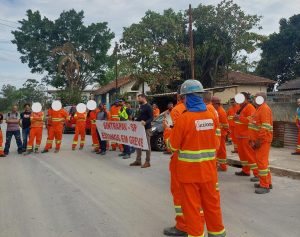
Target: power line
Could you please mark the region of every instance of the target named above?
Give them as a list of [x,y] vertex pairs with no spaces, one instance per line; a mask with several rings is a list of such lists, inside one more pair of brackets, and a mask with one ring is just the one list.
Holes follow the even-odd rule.
[[21,24],[19,22],[9,21],[11,20],[0,19],[0,21],[8,22],[8,23]]
[[17,26],[13,26],[2,23],[0,23],[0,25],[1,25],[12,28],[17,29],[18,27]]

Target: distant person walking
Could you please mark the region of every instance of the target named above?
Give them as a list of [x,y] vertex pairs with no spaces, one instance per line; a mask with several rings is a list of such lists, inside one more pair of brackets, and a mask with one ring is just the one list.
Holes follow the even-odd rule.
[[149,150],[146,151],[146,159],[145,164],[141,166],[141,163],[142,149],[139,148],[135,150],[137,154],[136,161],[130,164],[130,166],[140,166],[143,168],[147,168],[151,166],[150,164],[151,150],[150,140],[152,132],[151,129],[151,123],[153,120],[153,112],[152,108],[150,104],[148,104],[146,96],[144,94],[140,94],[137,99],[140,105],[140,107],[136,121],[140,121],[141,122],[144,127],[145,125],[146,134]]
[[20,119],[20,115],[18,112],[18,108],[17,106],[13,106],[12,109],[12,111],[6,114],[5,118],[7,125],[6,137],[6,141],[5,145],[4,154],[8,156],[9,152],[12,136],[14,136],[17,144],[18,150],[18,154],[22,154],[23,148],[21,139],[20,126],[19,128]]
[[294,155],[300,155],[300,99],[298,99],[297,102],[298,107],[296,111],[296,125],[298,128],[298,140],[297,144],[296,151],[291,154]]
[[20,125],[22,129],[23,148],[23,152],[25,152],[27,148],[27,143],[29,139],[30,130],[31,122],[30,118],[31,116],[31,109],[30,104],[25,104],[24,107],[24,113],[23,111],[20,115]]

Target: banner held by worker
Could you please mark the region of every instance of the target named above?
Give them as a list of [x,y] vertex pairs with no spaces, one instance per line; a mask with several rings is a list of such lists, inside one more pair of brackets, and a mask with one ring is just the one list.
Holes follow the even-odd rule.
[[126,121],[103,121],[99,120],[96,122],[98,131],[99,131],[100,137],[103,140],[108,140],[122,144],[127,145],[145,150],[149,150],[149,149],[146,136],[145,128],[140,122]]

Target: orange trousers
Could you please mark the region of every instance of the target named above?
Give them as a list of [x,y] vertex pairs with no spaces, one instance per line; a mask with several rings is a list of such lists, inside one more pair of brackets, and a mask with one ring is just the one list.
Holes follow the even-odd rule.
[[176,171],[178,169],[176,168],[178,160],[178,153],[173,153],[171,157],[170,164],[169,163],[170,177],[170,187],[171,193],[173,197],[173,201],[176,215],[175,219],[176,223],[176,228],[182,231],[187,232],[187,229],[182,210],[182,197],[179,180],[178,182]]
[[52,132],[53,131],[49,131],[53,129],[51,125],[50,127],[48,124],[47,131],[47,140],[46,144],[50,144],[48,145],[49,149],[52,149],[52,146],[53,140],[51,141],[50,142],[49,137]]
[[[30,131],[29,138],[27,145],[27,149],[28,151],[32,151],[33,149],[34,148],[35,151],[37,151],[39,150],[42,139],[43,128],[41,127],[33,127],[29,129],[31,130]],[[34,145],[34,144],[35,141],[35,147],[32,146]]]
[[227,171],[227,160],[226,143],[226,136],[221,136],[220,142],[220,146],[216,154],[216,158],[218,162],[220,169],[224,171]]
[[47,150],[51,149],[52,145],[52,144],[55,138],[55,144],[56,144],[55,148],[56,150],[60,150],[62,140],[63,126],[63,125],[54,126],[52,125],[50,130],[49,131],[49,135],[47,143],[45,147],[45,150]]
[[0,130],[0,155],[4,155],[3,142],[3,136],[1,128]]
[[78,139],[80,135],[81,140],[80,141],[80,148],[83,148],[85,144],[86,127],[85,126],[77,125],[76,124],[75,130],[75,134],[73,139],[72,148],[73,149],[75,149],[78,143]]
[[268,142],[264,142],[259,149],[256,149],[255,152],[256,160],[258,167],[260,182],[260,186],[262,187],[269,188],[272,183],[272,179],[269,167],[269,154],[271,145],[272,144]]
[[[187,227],[188,236],[200,237],[204,237],[204,225],[206,225],[208,232],[208,236],[211,237],[216,236],[225,237],[226,235],[225,229],[223,224],[221,207],[220,206],[220,196],[219,192],[218,183],[211,181],[213,182],[201,183],[180,183],[181,188],[182,192],[182,204],[183,212]],[[202,207],[204,211],[204,221],[199,211]]]
[[91,127],[92,144],[93,147],[96,152],[99,151],[99,142],[97,134],[97,129],[96,124],[92,124]]
[[117,147],[118,147],[120,151],[123,151],[123,145],[122,144],[114,143],[116,142],[112,143],[111,144],[112,150],[115,151],[116,151]]
[[296,152],[299,153],[300,153],[300,129],[299,127],[298,134],[298,139]]
[[250,175],[250,171],[251,169],[254,175],[254,176],[258,177],[258,167],[256,163],[255,154],[255,152],[249,143],[249,138],[238,138],[237,141],[238,149],[238,153],[242,166],[242,171],[245,173]]

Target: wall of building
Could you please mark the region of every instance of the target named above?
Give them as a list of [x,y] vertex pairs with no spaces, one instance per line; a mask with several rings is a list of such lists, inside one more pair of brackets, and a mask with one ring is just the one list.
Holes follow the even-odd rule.
[[215,92],[214,95],[219,97],[221,100],[221,102],[225,104],[226,103],[238,93],[243,92],[248,92],[252,94],[254,94],[258,92],[267,92],[267,86],[253,85],[238,85],[238,87],[228,88],[227,88],[222,92]]

